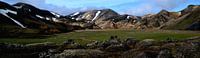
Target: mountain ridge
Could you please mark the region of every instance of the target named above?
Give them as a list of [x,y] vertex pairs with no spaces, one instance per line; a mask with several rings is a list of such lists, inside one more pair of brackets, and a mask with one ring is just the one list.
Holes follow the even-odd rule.
[[[100,27],[99,29],[130,29],[130,28],[137,29],[174,29],[172,28],[167,28],[171,26],[166,26],[170,24],[170,22],[174,21],[178,21],[179,19],[184,18],[182,17],[188,14],[186,13],[191,13],[195,11],[195,10],[199,10],[200,9],[196,9],[200,7],[199,5],[189,5],[188,7],[180,11],[176,12],[170,12],[166,10],[162,10],[158,13],[157,14],[153,14],[141,16],[135,16],[126,14],[122,15],[118,14],[111,17],[107,17],[102,20],[101,19],[97,19],[97,21],[92,25]],[[194,28],[196,29],[192,28],[186,27],[183,28],[182,26],[182,30],[199,30],[199,28]],[[132,17],[132,19],[130,20],[126,20],[125,16],[126,17],[130,17],[128,18]],[[82,13],[86,13],[91,11],[84,11],[86,12],[82,12]],[[195,16],[194,14],[190,14],[190,16]],[[197,25],[194,26],[198,27],[199,26],[197,22]],[[121,26],[119,25],[122,25],[126,27],[124,28]],[[78,15],[81,16],[87,16],[85,15]],[[90,18],[83,18],[86,19],[92,19]],[[132,23],[128,23],[131,21],[132,21]],[[192,23],[187,23],[190,24],[192,25]],[[131,26],[132,27],[127,27],[127,26]],[[109,14],[107,15],[111,15],[113,14]],[[92,18],[95,16],[91,16]],[[103,11],[103,10],[104,9],[100,10]],[[91,15],[93,14],[88,14]],[[197,21],[199,20],[198,18]],[[100,15],[99,17],[101,17]],[[106,20],[108,21],[105,21]],[[136,23],[133,23],[134,22]]]

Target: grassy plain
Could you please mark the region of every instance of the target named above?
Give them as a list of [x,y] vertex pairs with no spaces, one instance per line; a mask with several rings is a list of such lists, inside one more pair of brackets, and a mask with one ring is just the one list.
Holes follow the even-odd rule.
[[105,41],[109,39],[111,35],[112,36],[117,36],[120,38],[118,39],[125,40],[127,38],[135,38],[140,40],[147,39],[154,39],[158,41],[163,40],[167,40],[165,39],[170,38],[174,40],[180,40],[185,39],[190,37],[199,36],[200,36],[200,32],[198,31],[185,31],[169,30],[77,30],[72,32],[66,33],[57,34],[46,36],[48,37],[41,37],[37,38],[39,37],[33,38],[17,38],[19,37],[13,38],[0,38],[0,43],[7,43],[16,44],[14,43],[21,44],[29,44],[34,43],[49,42],[53,42],[59,44],[63,43],[65,40],[70,39],[75,39],[75,41],[81,44],[84,44],[89,43],[95,40],[100,41]]

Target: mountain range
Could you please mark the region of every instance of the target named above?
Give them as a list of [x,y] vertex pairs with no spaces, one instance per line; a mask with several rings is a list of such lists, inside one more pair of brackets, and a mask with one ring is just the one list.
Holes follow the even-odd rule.
[[9,34],[19,34],[24,33],[24,34],[28,33],[51,34],[55,33],[68,32],[73,30],[86,29],[158,29],[177,30],[200,30],[200,5],[189,5],[187,8],[177,12],[170,12],[166,10],[163,10],[156,14],[149,14],[142,16],[135,16],[127,14],[122,14],[124,15],[119,14],[111,9],[93,10],[86,11],[82,12],[77,12],[64,16],[51,11],[40,9],[36,7],[29,4],[23,3],[18,3],[11,5],[7,3],[3,2],[0,1],[0,32],[2,35]]
[[166,10],[161,10],[159,13],[155,14],[149,14],[142,16],[135,16],[126,14],[122,15],[121,15],[114,11],[110,9],[94,10],[83,12],[78,12],[68,15],[72,20],[74,20],[75,21],[71,22],[72,24],[81,26],[85,28],[87,27],[94,29],[92,28],[103,29],[165,29],[170,30],[168,29],[175,30],[200,30],[200,24],[199,26],[200,20],[200,5],[189,5],[187,8],[178,12],[170,12]]

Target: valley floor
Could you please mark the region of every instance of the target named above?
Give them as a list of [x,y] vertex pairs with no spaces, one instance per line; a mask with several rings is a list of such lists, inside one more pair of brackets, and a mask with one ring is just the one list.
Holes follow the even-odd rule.
[[119,36],[117,37],[121,40],[124,40],[128,38],[134,38],[139,40],[148,39],[154,39],[158,41],[161,41],[169,39],[169,38],[173,40],[181,40],[191,37],[200,36],[200,31],[189,31],[173,30],[130,30],[114,29],[108,29],[102,30],[96,29],[98,30],[93,30],[87,29],[89,30],[78,30],[68,33],[56,34],[45,37],[28,38],[19,38],[21,37],[13,38],[0,38],[0,43],[23,44],[39,43],[44,42],[51,42],[55,43],[60,44],[69,39],[74,39],[77,43],[84,44],[90,43],[94,41],[105,41],[109,39],[111,35],[112,36]]

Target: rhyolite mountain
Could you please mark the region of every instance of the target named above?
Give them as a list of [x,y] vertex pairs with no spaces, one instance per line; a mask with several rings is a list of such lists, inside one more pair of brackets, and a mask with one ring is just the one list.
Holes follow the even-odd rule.
[[24,3],[17,3],[13,5],[10,5],[4,2],[0,2],[0,31],[1,35],[9,34],[27,33],[42,33],[47,34],[63,32],[71,31],[72,30],[72,26],[69,25],[63,21],[61,20],[67,20],[64,17],[56,13],[45,10],[42,10],[31,5]]
[[110,9],[103,9],[101,10],[93,10],[82,12],[77,12],[69,15],[66,17],[69,17],[74,21],[70,23],[73,25],[78,25],[84,28],[99,29],[124,29],[136,27],[134,25],[142,18],[138,16],[133,16],[125,14],[126,15],[121,15],[114,11]]
[[161,25],[161,29],[172,29],[187,30],[200,30],[200,5],[189,5],[187,8],[179,12],[181,13],[179,16],[179,18],[172,20],[171,20],[163,25],[162,27]]
[[159,13],[155,14],[149,14],[142,16],[135,16],[126,14],[122,15],[121,15],[114,11],[110,9],[94,10],[87,11],[83,12],[78,12],[68,15],[67,17],[72,19],[73,22],[70,22],[71,25],[75,25],[79,26],[83,28],[87,28],[96,29],[94,28],[101,29],[164,29],[181,30],[200,30],[200,26],[199,24],[200,18],[199,20],[200,13],[199,15],[200,8],[199,10],[200,6],[198,5],[189,5],[187,8],[181,11],[175,12],[170,12],[166,10],[161,10]]
[[63,32],[67,32],[72,30],[85,29],[163,29],[182,30],[200,30],[200,5],[189,5],[186,9],[176,12],[170,12],[166,10],[163,10],[156,14],[149,14],[142,16],[136,16],[125,14],[122,15],[110,9],[92,10],[80,12],[76,12],[68,15],[66,16],[60,15],[54,12],[40,9],[29,4],[23,3],[18,3],[11,5],[8,4],[4,2],[0,2],[0,33],[5,35],[6,33],[10,34],[10,33],[14,34],[23,33],[40,33],[49,34]]

